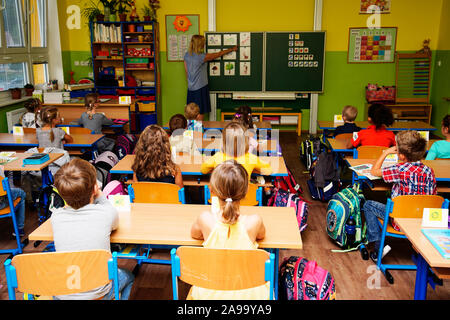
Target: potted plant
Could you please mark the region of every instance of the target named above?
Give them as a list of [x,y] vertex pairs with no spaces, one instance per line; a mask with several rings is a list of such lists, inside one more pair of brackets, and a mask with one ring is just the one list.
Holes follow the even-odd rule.
[[27,83],[24,87],[26,94],[26,96],[32,96],[34,90],[34,86],[33,85],[28,83],[28,85]]
[[144,6],[141,11],[143,15],[144,21],[151,21],[152,12],[150,7],[146,6]]
[[91,0],[89,5],[87,5],[83,8],[81,13],[84,18],[88,21],[88,23],[92,21],[102,21],[104,20],[104,16],[102,12],[98,6],[95,2]]
[[116,8],[117,0],[99,0],[103,5],[104,9],[105,21],[112,21],[112,22],[116,21],[116,17],[115,12],[116,14]]
[[160,8],[160,1],[158,0],[149,0],[149,4],[151,9],[151,21],[156,21],[157,19],[156,11]]
[[12,90],[11,88],[11,93],[12,99],[20,99],[21,97],[21,89],[17,88],[13,88]]
[[118,5],[117,10],[119,17],[119,19],[121,22],[125,22],[128,10],[127,8],[129,5],[128,0],[118,0]]

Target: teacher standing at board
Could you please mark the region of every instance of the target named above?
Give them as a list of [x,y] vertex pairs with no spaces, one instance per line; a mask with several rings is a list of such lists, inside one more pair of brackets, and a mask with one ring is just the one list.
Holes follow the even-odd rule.
[[188,83],[187,104],[194,102],[200,107],[200,121],[202,121],[205,114],[211,112],[211,108],[208,84],[207,62],[214,60],[224,55],[233,51],[237,51],[237,46],[214,53],[204,53],[205,45],[205,37],[201,35],[194,35],[191,40],[188,52],[184,55],[184,62]]

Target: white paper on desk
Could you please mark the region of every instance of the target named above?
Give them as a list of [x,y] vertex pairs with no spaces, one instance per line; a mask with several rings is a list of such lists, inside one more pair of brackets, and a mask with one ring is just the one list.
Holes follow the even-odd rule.
[[129,212],[131,211],[131,207],[130,202],[129,195],[110,195],[109,194],[108,199],[111,203],[118,211]]
[[423,211],[422,227],[439,228],[448,228],[448,217],[449,211],[448,209],[436,208],[424,208]]
[[370,179],[370,180],[374,180],[381,179],[381,177],[377,177],[370,174],[370,171],[373,165],[371,164],[364,164],[360,165],[351,167],[349,168],[354,171],[360,176],[364,176]]

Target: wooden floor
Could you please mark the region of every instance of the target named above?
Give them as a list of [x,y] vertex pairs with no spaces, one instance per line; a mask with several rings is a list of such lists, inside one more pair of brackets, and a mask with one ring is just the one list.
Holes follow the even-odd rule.
[[[374,263],[370,260],[366,261],[362,260],[359,252],[341,253],[334,253],[330,251],[337,248],[330,240],[326,232],[326,204],[314,200],[309,208],[308,226],[302,235],[304,249],[300,250],[280,250],[280,262],[284,257],[295,256],[302,256],[308,259],[316,260],[320,266],[330,271],[336,280],[337,300],[413,300],[415,277],[415,271],[391,271],[395,281],[393,285],[389,284],[381,273],[376,270]],[[145,300],[172,300],[170,265],[143,265],[140,270],[133,286],[130,299]],[[299,159],[299,149],[301,138],[292,132],[284,132],[280,134],[281,146],[286,163],[303,189],[305,198],[311,201],[306,183],[308,175],[304,173],[304,168]],[[392,248],[391,252],[385,257],[385,263],[411,263],[410,257],[413,252],[408,241],[404,240],[387,241]],[[0,250],[14,245],[14,240],[11,236],[12,225],[7,218],[0,225]],[[450,300],[450,281],[446,280],[443,286],[438,286],[435,291],[429,286],[427,296],[429,300]],[[29,235],[37,226],[37,214],[27,210],[25,232]],[[0,299],[8,299],[4,269],[0,266]],[[31,242],[25,249],[25,253],[42,251],[47,243],[40,244],[36,249]],[[119,266],[131,270],[135,264],[129,260],[119,260]],[[188,285],[180,283],[179,289],[181,299],[185,297],[189,289]],[[154,257],[170,258],[166,251],[157,252]],[[0,256],[0,262],[3,266],[7,256]],[[378,195],[382,200],[385,194]],[[374,194],[366,196],[372,198]],[[19,293],[16,298],[21,299]]]

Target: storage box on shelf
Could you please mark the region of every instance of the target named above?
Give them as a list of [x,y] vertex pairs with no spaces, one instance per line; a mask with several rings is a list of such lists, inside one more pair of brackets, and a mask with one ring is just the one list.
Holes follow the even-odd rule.
[[[131,130],[136,133],[144,129],[138,124],[144,124],[150,121],[157,123],[160,112],[159,103],[160,99],[159,50],[158,23],[151,21],[135,21],[133,22],[94,22],[90,24],[95,91],[102,96],[111,98],[126,95],[132,96],[137,101],[151,101],[154,105],[151,118],[147,113],[150,111],[143,111],[138,107],[130,106],[130,119],[136,118],[132,123]],[[146,117],[145,121],[140,121],[139,116]]]

